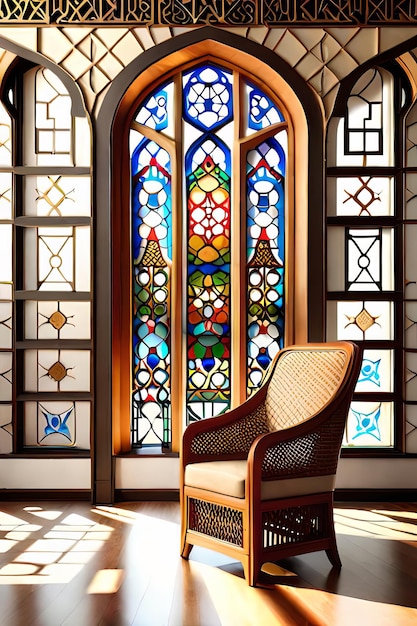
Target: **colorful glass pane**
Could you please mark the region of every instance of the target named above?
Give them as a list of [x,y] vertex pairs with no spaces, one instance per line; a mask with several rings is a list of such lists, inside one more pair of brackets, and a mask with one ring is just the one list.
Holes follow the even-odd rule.
[[371,350],[365,349],[363,355],[363,359],[361,369],[355,390],[357,392],[392,392],[394,387],[393,374],[393,357],[394,359],[393,351],[381,349],[379,350]]
[[183,116],[186,121],[203,131],[210,131],[218,128],[231,120],[233,115],[232,84],[232,74],[213,65],[204,65],[183,76]]
[[83,401],[54,401],[24,402],[23,413],[23,418],[25,426],[24,444],[28,447],[70,448],[90,449],[90,434],[91,406],[89,402]]
[[264,141],[247,154],[247,271],[248,295],[248,393],[255,391],[261,384],[275,355],[283,345],[284,335],[284,206],[285,154],[283,147],[274,137]]
[[344,446],[383,447],[393,447],[393,442],[392,423],[393,403],[389,402],[352,402],[347,422],[343,444]]
[[[75,411],[75,404],[73,403],[68,410],[61,413],[52,413],[40,404],[39,403],[39,408],[45,420],[41,439],[38,444],[42,444],[44,440],[52,435],[62,438],[68,442],[66,445],[73,443],[73,436],[70,427],[70,419]],[[65,445],[65,442],[60,441],[60,445]]]
[[169,296],[171,248],[171,187],[170,158],[167,152],[148,139],[142,139],[133,153],[131,161],[132,173],[132,196],[133,304],[133,403],[132,446],[151,445],[157,443],[168,445],[170,437],[170,300]]
[[168,100],[172,90],[172,83],[167,86],[151,94],[139,110],[136,117],[136,121],[141,124],[158,131],[164,130],[168,127],[169,119],[169,115]]
[[[246,228],[240,221],[238,187],[234,199],[237,215],[232,215],[232,180],[240,174],[239,158],[232,162],[233,146],[239,134],[255,136],[261,129],[263,140],[247,154],[247,244],[247,277],[251,285],[248,339],[251,364],[251,390],[260,385],[275,354],[283,344],[284,322],[284,197],[287,137],[283,116],[269,97],[256,87],[247,83],[241,99],[233,92],[234,82],[240,94],[239,75],[207,62],[182,74],[182,79],[158,88],[146,98],[132,123],[130,137],[132,177],[132,247],[134,286],[133,339],[132,441],[134,446],[170,444],[171,362],[171,313],[172,214],[175,210],[176,222],[185,226],[177,248],[187,253],[186,294],[175,294],[175,305],[180,307],[178,318],[184,320],[187,341],[179,347],[177,341],[173,348],[181,361],[183,348],[187,350],[186,367],[178,377],[184,382],[187,422],[218,415],[230,407],[232,386],[231,283],[236,280],[235,296],[241,287],[242,274],[239,270],[232,278],[231,259],[231,228]],[[154,130],[162,131],[172,139],[172,148],[183,155],[183,168],[174,168],[178,175],[171,180],[172,171],[169,153],[156,142]],[[173,119],[176,101],[182,101],[182,127]],[[247,313],[236,308],[239,324],[247,322]],[[265,128],[280,123],[280,128],[265,136]],[[235,117],[234,102],[239,103],[241,111]],[[238,248],[232,252],[237,258],[240,254]],[[235,370],[239,376],[241,364]]]
[[191,147],[186,157],[187,198],[188,210],[188,364],[187,400],[189,420],[198,419],[216,414],[229,407],[230,397],[230,175],[230,154],[228,149],[216,136],[208,136]]
[[274,124],[285,121],[281,112],[265,93],[258,88],[251,85],[246,85],[248,102],[248,120],[247,124],[249,129],[256,130],[261,130]]

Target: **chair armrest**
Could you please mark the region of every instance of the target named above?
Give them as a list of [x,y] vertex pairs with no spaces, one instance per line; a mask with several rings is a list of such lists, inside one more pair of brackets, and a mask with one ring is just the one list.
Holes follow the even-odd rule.
[[241,405],[219,416],[194,422],[187,426],[183,435],[182,444],[182,463],[184,467],[190,463],[212,460],[233,459],[246,459],[250,448],[255,438],[260,434],[268,431],[264,402],[266,395],[266,387],[262,387],[254,395]]
[[326,411],[306,421],[288,429],[260,435],[254,442],[248,455],[249,471],[252,475],[254,483],[264,480],[274,480],[335,474],[340,454],[340,450],[346,416],[346,407],[342,406],[333,409],[331,415]]

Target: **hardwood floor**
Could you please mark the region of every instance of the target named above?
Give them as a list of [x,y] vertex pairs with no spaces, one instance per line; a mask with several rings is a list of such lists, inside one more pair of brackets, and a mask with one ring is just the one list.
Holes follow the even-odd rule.
[[262,588],[250,588],[245,584],[240,564],[208,550],[194,548],[188,562],[179,557],[179,504],[170,502],[144,502],[124,503],[108,507],[71,502],[13,503],[0,503],[0,625],[5,626],[261,626],[289,625],[340,626],[405,626],[417,623],[417,504],[336,504],[335,513],[338,546],[343,564],[341,572],[333,571],[324,552],[294,558],[269,567],[274,575],[266,574]]

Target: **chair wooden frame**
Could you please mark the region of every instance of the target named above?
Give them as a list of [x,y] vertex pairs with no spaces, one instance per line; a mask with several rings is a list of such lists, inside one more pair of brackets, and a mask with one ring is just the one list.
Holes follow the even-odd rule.
[[[247,582],[252,586],[257,584],[263,564],[311,551],[325,550],[333,566],[341,567],[336,541],[333,518],[333,487],[329,487],[328,477],[335,478],[348,411],[361,366],[362,350],[353,342],[340,341],[331,343],[313,343],[289,347],[280,351],[267,381],[257,393],[240,406],[220,416],[190,424],[184,432],[181,456],[181,555],[187,559],[194,545],[216,550],[241,562]],[[289,355],[293,361],[300,356],[306,368],[310,359],[337,357],[337,381],[332,370],[331,395],[319,400],[312,413],[308,415],[311,394],[308,388],[297,410],[305,413],[296,425],[282,426],[271,430],[270,421],[265,428],[265,406],[270,414],[275,407],[268,402],[276,381],[285,388],[279,390],[280,403],[288,392],[287,402],[291,403],[292,382],[285,382],[284,367]],[[231,461],[245,461],[246,473],[243,498],[220,493],[210,488],[186,484],[186,469],[190,464],[224,460]],[[263,485],[293,486],[298,482],[295,492],[279,497],[262,497]],[[316,481],[313,488],[303,489],[304,479]],[[326,387],[326,371],[319,383],[322,389]],[[320,487],[320,481],[324,478],[325,487]],[[309,381],[312,386],[317,385],[317,381]],[[231,444],[230,453],[226,448]]]

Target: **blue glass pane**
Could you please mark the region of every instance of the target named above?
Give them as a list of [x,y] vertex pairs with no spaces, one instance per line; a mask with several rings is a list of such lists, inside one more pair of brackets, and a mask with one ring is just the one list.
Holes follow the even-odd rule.
[[257,87],[249,86],[248,95],[248,128],[255,130],[259,130],[280,122],[285,121],[284,117],[280,111],[268,97]]
[[253,254],[257,243],[261,235],[261,230],[268,233],[263,235],[267,240],[271,240],[273,253],[282,265],[284,254],[284,245],[285,237],[284,226],[285,222],[284,217],[284,188],[286,159],[284,149],[275,138],[268,138],[248,154],[247,172],[248,224],[247,232],[248,236],[248,258]]
[[168,125],[168,92],[164,89],[160,89],[154,92],[145,102],[144,104],[139,110],[136,117],[137,122],[155,130],[160,131],[166,129]]
[[131,160],[132,180],[132,241],[133,263],[133,297],[132,334],[133,359],[132,428],[132,447],[160,444],[167,447],[170,442],[170,283],[171,276],[170,265],[172,243],[171,190],[171,167],[169,154],[153,141],[143,138],[133,152]]
[[144,246],[152,228],[160,246],[167,258],[172,259],[172,227],[170,158],[168,153],[156,143],[147,139],[142,139],[134,151],[131,159],[132,179],[132,207],[133,211],[132,222],[132,242],[134,259],[138,258],[140,251]]
[[272,362],[279,349],[283,348],[284,336],[284,280],[285,276],[284,227],[285,152],[279,142],[274,138],[268,138],[247,154],[247,274],[248,292],[247,296],[248,386],[248,394],[253,393],[261,385]]
[[232,85],[231,83],[232,77],[231,73],[211,65],[204,65],[189,73],[184,75],[183,82],[183,113],[184,119],[194,126],[204,131],[214,130],[219,128],[232,119],[233,113]]
[[[39,405],[40,412],[45,419],[39,443],[46,444],[45,440],[54,435],[52,445],[72,445],[75,440],[75,432],[70,432],[75,430],[74,416],[75,412],[75,404],[72,404],[70,408],[60,413],[53,413],[41,405]],[[61,441],[57,438],[61,437]]]

